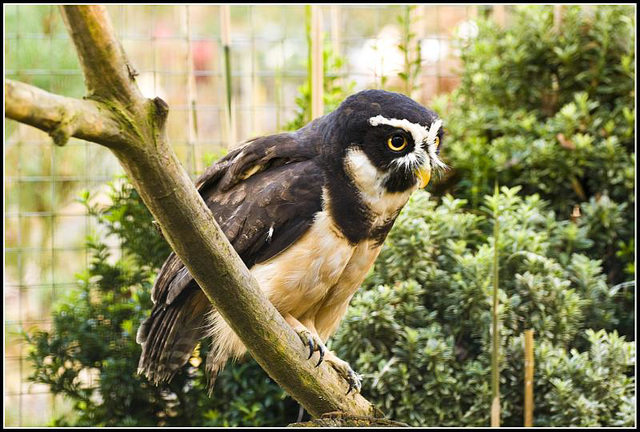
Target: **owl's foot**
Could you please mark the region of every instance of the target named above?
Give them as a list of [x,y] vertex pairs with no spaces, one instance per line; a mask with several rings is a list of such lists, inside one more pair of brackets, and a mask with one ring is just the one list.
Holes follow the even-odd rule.
[[308,359],[310,359],[315,351],[319,351],[319,360],[316,365],[317,368],[323,361],[328,362],[349,385],[346,395],[355,389],[355,393],[359,393],[361,389],[361,381],[362,377],[353,370],[348,363],[338,358],[337,356],[327,349],[322,340],[318,335],[311,323],[307,323],[307,327],[291,315],[287,313],[284,317],[287,322],[299,336],[304,345],[309,348],[309,354]]
[[355,372],[346,361],[342,360],[336,356],[330,351],[328,351],[326,357],[325,361],[331,365],[347,382],[350,385],[346,394],[348,395],[352,390],[356,391],[353,393],[359,393],[361,389],[361,384],[362,376]]
[[319,360],[316,367],[321,364],[327,351],[327,350],[322,340],[318,335],[313,326],[307,327],[290,314],[284,316],[285,320],[299,336],[305,346],[309,346],[309,354],[308,359],[310,359],[315,351],[319,351]]
[[309,355],[308,359],[310,359],[315,351],[319,351],[319,360],[315,367],[317,367],[321,364],[327,351],[326,347],[318,335],[315,334],[303,327],[302,329],[296,330],[296,332],[301,339],[304,344],[309,347]]

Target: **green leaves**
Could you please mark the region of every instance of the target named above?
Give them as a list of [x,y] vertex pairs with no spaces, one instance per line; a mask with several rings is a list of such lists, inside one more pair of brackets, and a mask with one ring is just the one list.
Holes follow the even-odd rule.
[[[628,6],[607,6],[588,9],[577,6],[566,6],[561,28],[553,30],[553,8],[544,5],[514,8],[514,22],[504,30],[488,22],[481,23],[479,36],[462,50],[461,87],[450,95],[448,110],[441,115],[447,119],[448,136],[444,154],[447,163],[452,166],[459,181],[443,184],[457,196],[467,199],[473,208],[478,208],[484,195],[490,194],[495,178],[503,185],[518,186],[527,194],[536,193],[547,200],[560,219],[567,219],[577,204],[585,216],[577,221],[579,228],[587,227],[594,246],[588,253],[591,258],[603,259],[610,283],[629,281],[630,255],[618,254],[618,243],[627,244],[633,236],[633,210],[635,180],[634,119],[634,49],[629,42],[634,38],[635,22]],[[448,191],[435,184],[436,195],[445,195]]]
[[[223,372],[220,376],[212,399],[207,396],[208,389],[204,371],[207,343],[202,345],[199,367],[185,366],[171,382],[155,386],[136,373],[141,348],[135,341],[137,329],[150,312],[151,304],[150,293],[157,270],[171,250],[152,224],[151,216],[130,184],[122,179],[112,183],[109,194],[110,204],[95,207],[88,192],[79,197],[97,220],[106,237],[88,237],[86,247],[91,258],[88,271],[77,275],[78,288],[70,292],[55,307],[51,329],[24,335],[30,348],[29,357],[33,370],[30,381],[48,385],[52,393],[64,396],[73,403],[74,417],[53,419],[55,425],[94,426],[193,426],[280,425],[295,421],[298,405],[290,399],[283,400],[284,392],[272,382],[255,362],[251,361],[233,369],[233,375]],[[115,256],[106,241],[110,237],[121,244],[121,256]]]
[[[490,389],[490,341],[493,249],[493,220],[489,217],[496,209],[500,217],[499,233],[501,348],[501,385],[503,425],[522,426],[523,386],[523,329],[534,329],[536,337],[536,426],[611,425],[631,418],[610,415],[634,393],[627,377],[633,369],[632,343],[625,341],[615,329],[621,324],[616,315],[629,316],[620,311],[621,288],[608,285],[601,262],[584,254],[593,247],[586,228],[571,222],[557,219],[549,204],[537,195],[523,196],[519,187],[502,187],[499,194],[485,196],[481,206],[482,212],[466,208],[468,202],[446,195],[439,204],[426,192],[417,191],[399,217],[363,289],[354,296],[348,313],[332,343],[332,349],[365,376],[363,391],[365,396],[385,409],[390,417],[417,426],[485,426],[489,423]],[[604,395],[594,390],[604,378],[613,383]],[[606,362],[617,365],[606,372],[598,369]],[[580,400],[575,408],[567,409],[572,400]]]

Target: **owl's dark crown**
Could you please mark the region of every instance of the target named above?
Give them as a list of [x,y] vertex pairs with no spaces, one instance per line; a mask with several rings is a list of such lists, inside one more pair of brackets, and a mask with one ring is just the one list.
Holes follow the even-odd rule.
[[365,90],[347,97],[334,112],[336,116],[342,120],[340,126],[356,133],[371,126],[368,122],[370,118],[380,115],[387,118],[405,119],[412,123],[420,124],[425,127],[430,127],[432,123],[438,119],[437,113],[426,108],[403,94],[381,90]]

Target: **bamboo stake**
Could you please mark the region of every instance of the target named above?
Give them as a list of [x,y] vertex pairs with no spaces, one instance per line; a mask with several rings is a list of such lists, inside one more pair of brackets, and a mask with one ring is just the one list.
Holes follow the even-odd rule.
[[330,8],[331,32],[331,38],[332,42],[333,52],[336,56],[340,55],[341,51],[340,42],[341,44],[340,13],[339,5],[331,5]]
[[[331,35],[331,43],[333,54],[334,56],[339,57],[341,54],[341,45],[340,12],[339,5],[331,5],[330,8]],[[336,86],[341,86],[341,80],[339,76],[335,81]]]
[[411,6],[405,4],[404,9],[404,30],[404,42],[403,40],[404,48],[404,59],[405,87],[404,92],[407,96],[411,97],[411,55],[411,51],[409,45],[409,39],[411,20]]
[[[412,52],[414,61],[419,58],[422,63],[422,58],[420,51],[422,41],[426,36],[426,29],[427,5],[420,5],[416,6],[414,18],[411,21],[411,30],[415,35],[415,48]],[[411,89],[411,97],[416,100],[426,105],[426,101],[424,98],[424,92],[422,91],[424,82],[424,76],[422,72],[422,64],[416,70],[417,75],[415,79],[417,86]]]
[[565,6],[561,5],[554,5],[554,30],[558,33],[562,25],[564,10]]
[[[493,273],[493,295],[492,318],[492,394],[491,417],[491,427],[500,427],[500,403],[499,380],[499,317],[498,313],[499,303],[498,297],[499,277],[498,249],[499,241],[499,213],[498,208],[494,208],[494,250]],[[498,185],[496,180],[494,196],[498,197]]]
[[316,5],[311,5],[311,58],[312,62],[311,71],[311,115],[312,119],[322,116],[324,112],[323,90],[324,86],[323,80],[324,76],[323,69],[323,46],[322,23],[322,19],[320,6]]
[[476,5],[469,5],[466,7],[467,15],[467,19],[470,20],[476,20],[478,16],[478,6]]
[[189,152],[189,156],[188,160],[192,163],[192,167],[195,174],[200,172],[200,158],[195,150],[195,144],[197,140],[197,121],[196,108],[197,104],[196,97],[196,83],[194,67],[193,48],[190,33],[190,16],[189,5],[185,5],[183,10],[184,12],[184,18],[183,23],[186,36],[187,46],[187,53],[186,57],[187,67],[187,99],[188,103],[187,114],[187,141]]
[[525,357],[525,377],[524,400],[524,427],[533,427],[533,411],[534,405],[533,390],[534,368],[534,332],[531,328],[524,331],[525,343],[524,351]]
[[[262,122],[261,122],[255,107],[261,105],[259,95],[260,85],[257,72],[257,66],[258,62],[256,53],[258,52],[256,46],[255,30],[254,20],[255,16],[253,8],[249,8],[250,20],[252,30],[251,31],[251,93],[252,119],[252,134],[255,136],[263,134]],[[279,130],[279,122],[276,122],[277,130]],[[278,55],[278,59],[282,58]],[[280,110],[276,109],[276,113]]]
[[232,87],[232,74],[230,53],[231,35],[231,28],[230,5],[220,5],[221,40],[224,54],[225,72],[226,98],[226,120],[228,135],[227,147],[230,148],[236,144],[236,134],[234,110]]
[[506,22],[506,13],[505,6],[503,5],[495,5],[497,6],[493,6],[493,16],[494,20],[500,27],[504,27],[504,26]]

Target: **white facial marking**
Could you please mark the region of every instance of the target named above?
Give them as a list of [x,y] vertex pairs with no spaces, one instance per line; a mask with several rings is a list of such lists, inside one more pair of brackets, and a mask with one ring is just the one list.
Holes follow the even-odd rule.
[[360,193],[370,200],[378,200],[384,191],[384,184],[388,177],[388,174],[381,172],[378,168],[373,165],[365,153],[358,149],[351,149],[348,151],[346,159],[346,166],[351,176],[358,186]]
[[431,166],[429,158],[422,157],[422,161],[419,159],[418,154],[424,154],[424,150],[417,150],[404,156],[394,159],[391,163],[396,165],[401,168],[403,168],[407,171],[411,171],[415,170],[418,166],[423,165],[428,165],[430,170]]
[[371,162],[366,154],[362,150],[351,148],[346,155],[345,168],[358,187],[358,190],[363,200],[375,214],[379,217],[381,221],[398,211],[406,202],[413,191],[417,188],[417,184],[412,188],[405,191],[391,193],[386,191],[384,186],[390,174],[381,171]]
[[369,123],[373,126],[384,125],[400,128],[411,134],[415,144],[415,148],[414,152],[397,159],[399,165],[409,167],[411,162],[416,163],[417,161],[407,157],[416,154],[423,150],[423,145],[426,144],[430,164],[442,168],[448,167],[440,159],[436,153],[437,149],[435,142],[438,132],[442,126],[443,122],[440,118],[432,123],[430,128],[428,128],[416,123],[413,123],[405,119],[391,119],[378,115],[369,119]]

